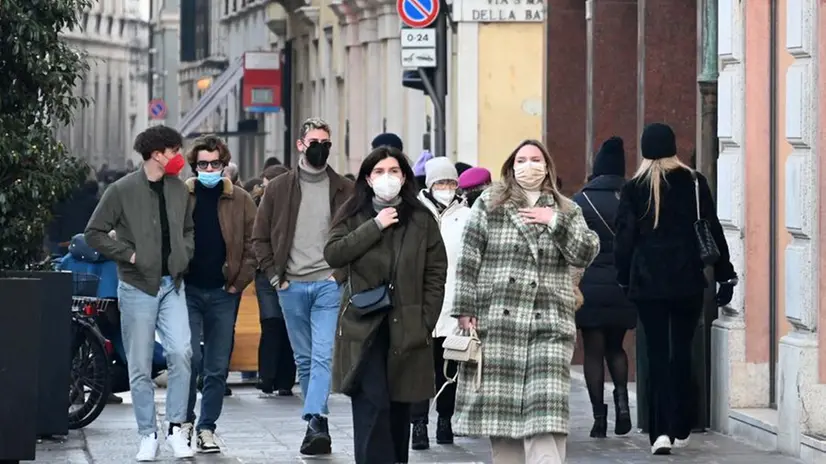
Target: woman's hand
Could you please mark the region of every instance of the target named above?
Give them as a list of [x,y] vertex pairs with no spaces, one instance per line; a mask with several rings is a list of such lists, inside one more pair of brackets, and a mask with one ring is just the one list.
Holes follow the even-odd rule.
[[531,208],[523,208],[519,209],[519,215],[527,224],[538,224],[549,225],[553,219],[556,213],[551,207],[535,207]]
[[459,327],[463,330],[468,330],[475,329],[477,322],[477,318],[470,316],[460,316],[458,319],[458,323]]
[[382,229],[383,230],[390,226],[399,222],[398,213],[396,209],[392,207],[388,207],[381,210],[378,214],[376,218]]

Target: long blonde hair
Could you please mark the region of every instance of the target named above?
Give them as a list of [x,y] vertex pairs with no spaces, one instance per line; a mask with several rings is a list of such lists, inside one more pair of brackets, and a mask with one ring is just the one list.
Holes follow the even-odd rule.
[[554,162],[548,150],[540,141],[529,139],[522,142],[517,146],[505,161],[500,172],[501,180],[491,187],[492,208],[497,208],[509,202],[514,202],[522,206],[527,200],[521,188],[519,188],[515,178],[514,163],[518,152],[525,146],[534,146],[542,153],[547,169],[547,174],[540,189],[542,193],[552,196],[557,207],[562,211],[567,211],[571,202],[559,192],[556,182],[556,171]]
[[685,164],[676,155],[670,157],[653,160],[647,159],[643,159],[632,179],[640,183],[646,184],[649,190],[649,196],[648,205],[645,215],[651,210],[653,203],[654,215],[654,228],[657,228],[659,223],[662,184],[665,180],[666,175],[670,172],[677,169],[684,169],[694,172],[691,168]]

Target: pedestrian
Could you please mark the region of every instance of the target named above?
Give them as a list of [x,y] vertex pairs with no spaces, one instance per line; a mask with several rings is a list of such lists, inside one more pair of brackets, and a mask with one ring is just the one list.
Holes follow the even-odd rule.
[[473,167],[469,164],[462,162],[456,162],[454,166],[457,171],[458,175],[460,175]]
[[424,150],[420,155],[413,167],[413,170],[418,187],[420,189],[426,188],[426,178],[424,166],[425,166],[426,162],[434,157],[432,153],[428,150]]
[[[427,189],[420,190],[418,198],[430,211],[438,223],[446,251],[448,262],[444,301],[437,324],[433,332],[433,347],[435,387],[438,392],[448,380],[455,376],[457,367],[455,361],[448,362],[446,375],[443,344],[446,338],[455,333],[458,327],[456,319],[451,316],[455,289],[456,260],[461,244],[462,234],[471,210],[464,203],[463,198],[457,195],[458,181],[458,174],[454,165],[446,157],[437,157],[428,161],[425,165]],[[448,383],[436,400],[436,410],[438,414],[436,429],[436,444],[452,444],[454,440],[451,422],[455,408],[456,383]],[[429,449],[428,425],[429,401],[425,400],[412,405],[412,432],[411,447],[415,450]]]
[[645,334],[648,362],[646,391],[649,399],[648,430],[652,454],[670,454],[672,446],[678,449],[687,446],[697,406],[696,393],[692,379],[692,341],[704,303],[704,293],[707,286],[696,227],[699,217],[706,222],[720,255],[713,266],[715,279],[720,285],[717,294],[717,304],[722,307],[730,302],[737,275],[730,261],[729,252],[707,179],[678,159],[674,132],[667,124],[655,123],[647,126],[642,133],[640,146],[643,159],[634,177],[622,188],[615,226],[614,256],[617,272],[617,280],[628,296],[636,305]]
[[323,251],[329,235],[330,219],[350,195],[352,183],[334,171],[327,163],[331,147],[329,124],[318,118],[310,118],[303,122],[296,146],[301,155],[297,167],[269,182],[258,209],[253,238],[260,269],[264,270],[269,282],[277,291],[295,358],[304,403],[302,417],[308,424],[300,450],[305,455],[331,454],[331,442],[327,419],[333,344],[341,292],[338,284],[344,280],[344,273],[331,267],[325,260]]
[[[186,422],[183,427],[191,441],[194,426],[196,449],[202,453],[217,453],[221,451],[214,437],[216,423],[221,413],[233,343],[235,322],[242,292],[253,279],[257,263],[252,249],[251,238],[255,215],[255,205],[249,194],[235,185],[221,173],[229,164],[231,155],[225,141],[214,135],[205,135],[196,139],[187,155],[187,161],[197,176],[185,181],[193,207],[194,237],[194,252],[185,281],[190,330],[192,337],[192,371]],[[201,407],[197,425],[195,426],[196,380],[199,375],[203,380]],[[203,334],[203,349],[196,334]]]
[[560,194],[555,185],[556,173],[551,156],[539,141],[523,141],[509,156],[501,169],[501,180],[483,193],[474,205],[464,233],[457,267],[456,288],[453,312],[463,330],[476,330],[481,341],[482,359],[480,365],[460,365],[453,428],[459,435],[490,437],[494,464],[542,463],[553,464],[565,462],[567,436],[569,429],[570,363],[575,346],[576,332],[574,320],[575,300],[571,267],[586,268],[599,252],[599,237],[588,228],[578,205]]
[[[275,393],[279,396],[293,396],[292,388],[295,384],[296,372],[296,366],[292,349],[290,343],[282,309],[275,289],[271,284],[264,270],[259,269],[256,275],[255,282],[256,296],[258,301],[261,332],[258,353],[259,379],[255,387],[265,394],[271,394]],[[264,189],[267,184],[280,175],[290,171],[284,165],[273,165],[264,170],[263,179]]]
[[[142,169],[127,175],[110,186],[105,192],[86,228],[85,237],[88,244],[107,258],[117,261],[119,275],[118,296],[122,330],[128,366],[133,407],[141,440],[136,458],[139,462],[156,460],[158,448],[154,387],[151,377],[155,335],[157,330],[168,364],[168,384],[165,415],[169,423],[166,442],[176,458],[191,458],[194,454],[180,425],[186,422],[187,401],[190,379],[191,337],[183,277],[192,257],[194,246],[193,206],[183,181],[177,177],[186,163],[180,152],[183,137],[174,129],[162,125],[149,128],[136,137],[134,148],[144,159]],[[111,230],[116,230],[116,239],[109,236]]]
[[[432,332],[437,323],[443,302],[447,263],[444,247],[437,223],[416,197],[417,189],[412,170],[404,154],[396,148],[381,146],[369,154],[361,164],[353,196],[337,214],[324,254],[331,266],[347,269],[348,275],[336,337],[333,388],[351,397],[356,464],[382,464],[407,463],[410,435],[410,405],[434,397],[434,364]],[[377,292],[386,295],[387,303],[378,307],[366,307]]]
[[381,146],[388,146],[396,149],[403,153],[404,151],[403,143],[401,139],[397,134],[393,133],[383,133],[378,135],[372,140],[371,144],[371,148],[375,149]]
[[583,304],[576,314],[576,325],[581,331],[584,349],[584,374],[595,420],[589,436],[596,438],[605,438],[607,433],[607,407],[604,403],[604,365],[608,367],[614,385],[615,435],[626,435],[632,428],[627,387],[628,377],[628,359],[623,347],[623,341],[627,331],[635,328],[637,317],[635,308],[618,286],[613,252],[614,224],[621,190],[625,183],[625,156],[623,140],[618,137],[611,137],[603,143],[595,157],[592,173],[587,184],[572,198],[580,207],[589,228],[598,234],[600,241],[600,253],[585,271],[579,286],[583,297]]
[[482,193],[486,189],[491,185],[491,174],[488,169],[481,167],[472,167],[459,175],[459,187],[469,207],[472,207],[476,200]]
[[243,187],[240,183],[240,172],[238,166],[234,162],[230,162],[223,170],[223,175],[231,180],[232,183],[242,188]]

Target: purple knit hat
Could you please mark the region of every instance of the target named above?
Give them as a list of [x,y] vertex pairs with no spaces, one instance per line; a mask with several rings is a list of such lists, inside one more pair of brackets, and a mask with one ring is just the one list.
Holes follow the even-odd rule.
[[425,169],[425,165],[427,161],[433,158],[433,154],[426,150],[423,151],[413,167],[413,171],[415,176],[426,176]]
[[464,189],[470,189],[491,183],[491,172],[485,168],[479,167],[472,167],[462,173],[459,177],[459,188]]

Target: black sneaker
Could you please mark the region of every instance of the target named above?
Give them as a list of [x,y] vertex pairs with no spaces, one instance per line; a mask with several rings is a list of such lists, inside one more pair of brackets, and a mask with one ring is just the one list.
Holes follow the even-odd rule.
[[272,394],[274,391],[273,382],[259,378],[259,379],[256,385],[256,389],[260,390],[264,394]]
[[308,422],[307,429],[300,450],[301,454],[308,455],[327,455],[331,454],[331,439],[329,432],[327,418],[316,414]]
[[282,396],[287,397],[294,396],[293,392],[289,389],[281,389],[277,390],[277,396]]
[[451,419],[449,418],[439,417],[437,424],[436,438],[437,444],[454,444],[454,435],[452,430]]
[[415,422],[412,427],[411,440],[411,448],[414,450],[425,450],[429,449],[429,442],[427,424],[422,422]]
[[198,431],[197,436],[197,450],[199,453],[206,454],[220,453],[221,450],[215,440],[214,433],[207,429]]

